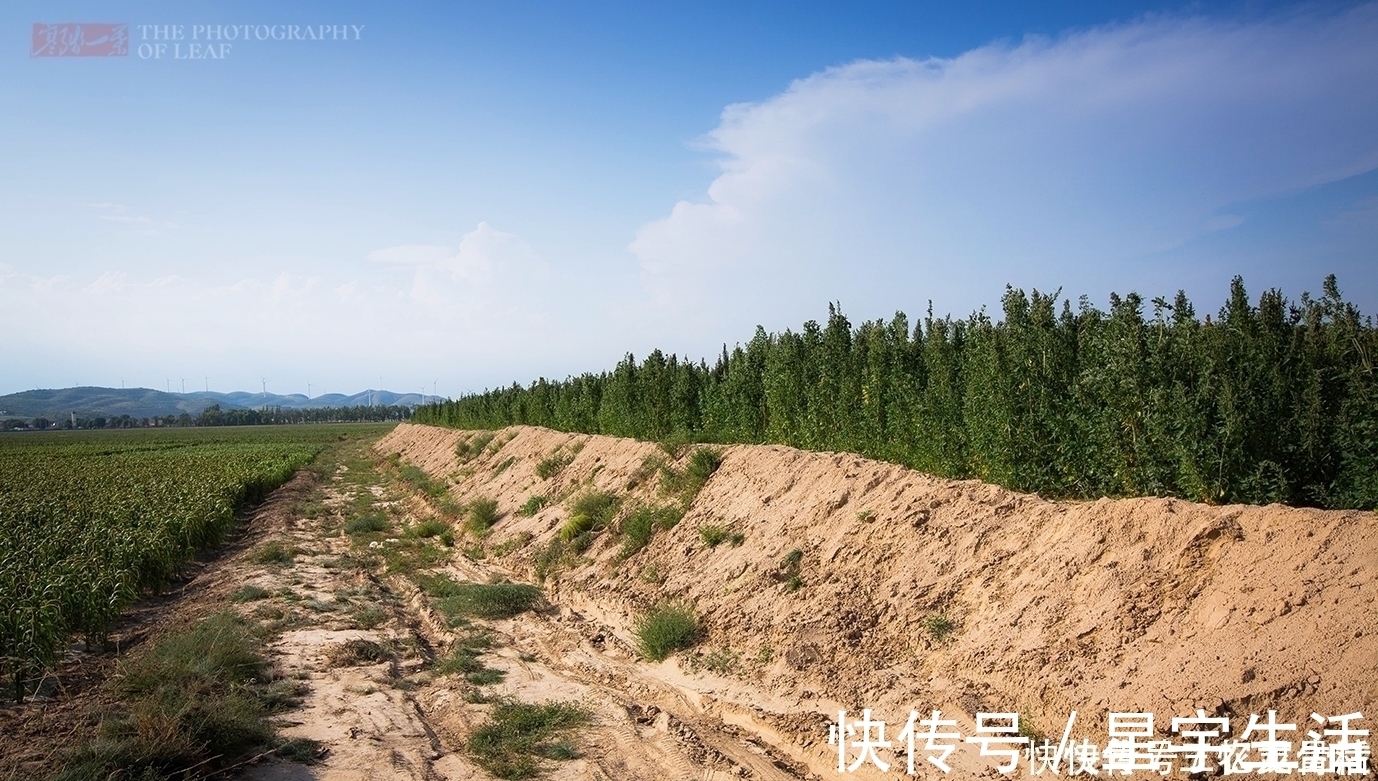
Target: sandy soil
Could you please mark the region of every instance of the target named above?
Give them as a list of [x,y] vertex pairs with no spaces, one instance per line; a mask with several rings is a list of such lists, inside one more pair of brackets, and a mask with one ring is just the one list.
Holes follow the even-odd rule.
[[[1207,506],[1167,498],[1058,503],[972,481],[948,481],[847,454],[809,453],[783,447],[733,446],[681,522],[624,563],[611,532],[592,546],[584,563],[547,585],[548,596],[570,616],[561,630],[580,629],[584,648],[565,672],[585,681],[611,677],[633,712],[650,707],[697,733],[685,755],[698,778],[710,769],[772,777],[836,776],[836,750],[826,745],[827,720],[841,709],[902,723],[910,711],[956,713],[967,736],[977,711],[1019,712],[1031,732],[1057,740],[1072,709],[1080,713],[1073,735],[1104,744],[1108,711],[1152,711],[1161,725],[1199,710],[1237,718],[1236,736],[1250,714],[1277,708],[1280,720],[1303,723],[1313,711],[1331,715],[1378,710],[1378,515],[1281,507]],[[523,534],[531,540],[485,568],[530,579],[536,552],[555,535],[570,511],[558,501],[529,519],[513,513],[533,493],[559,497],[591,485],[624,496],[626,504],[658,502],[654,482],[636,479],[644,458],[661,454],[655,444],[521,427],[502,430],[480,457],[462,463],[454,451],[468,433],[404,424],[375,446],[450,481],[456,498],[492,497],[503,514],[488,548]],[[696,652],[656,665],[634,661],[632,628],[640,612],[671,596],[693,603],[708,632]],[[698,533],[705,524],[728,526],[744,534],[744,544],[707,546]],[[536,476],[539,460],[582,445],[572,463],[548,481]],[[801,550],[800,587],[790,592],[781,560],[793,549]],[[953,775],[989,771],[969,745]],[[939,641],[926,627],[933,616],[946,617],[954,628]],[[721,675],[702,670],[709,657],[725,669]]]
[[[482,661],[507,673],[503,683],[482,687],[491,699],[580,702],[595,718],[575,739],[581,757],[549,764],[554,779],[810,779],[899,777],[904,766],[837,773],[837,748],[828,744],[829,719],[870,708],[894,740],[908,713],[940,710],[970,736],[977,711],[1019,713],[1027,734],[1059,740],[1070,710],[1080,714],[1071,736],[1104,744],[1107,711],[1153,711],[1163,734],[1170,719],[1197,711],[1234,717],[1236,736],[1251,713],[1279,710],[1279,720],[1303,724],[1311,713],[1378,712],[1378,515],[1245,506],[1212,507],[1165,499],[1057,503],[971,481],[947,481],[854,456],[761,446],[732,446],[683,519],[624,561],[615,531],[601,531],[585,554],[543,583],[548,604],[539,611],[485,624],[496,640]],[[315,766],[265,760],[243,774],[257,781],[308,779],[489,779],[464,752],[466,738],[493,709],[461,676],[436,674],[435,662],[463,641],[405,574],[360,564],[370,552],[337,528],[355,492],[371,491],[398,529],[438,515],[438,509],[386,469],[363,477],[341,471],[324,487],[326,511],[308,519],[289,510],[312,484],[301,476],[254,514],[245,540],[202,568],[175,601],[146,603],[119,637],[133,644],[153,630],[228,605],[282,629],[269,649],[280,674],[302,682],[303,705],[285,714],[284,734],[319,739],[327,752]],[[666,457],[656,444],[517,426],[500,432],[479,456],[462,460],[455,451],[472,433],[403,424],[374,445],[378,456],[396,455],[446,483],[456,501],[495,498],[501,517],[476,552],[465,538],[430,567],[459,581],[534,580],[536,558],[569,516],[568,498],[591,488],[614,492],[630,507],[668,502],[646,460]],[[74,690],[47,704],[0,711],[0,761],[35,772],[49,763],[61,729],[89,704],[95,688],[68,674]],[[646,609],[672,598],[692,605],[705,630],[697,647],[654,665],[637,656],[634,627]],[[996,778],[995,761],[965,744],[951,757],[952,778]],[[253,552],[273,540],[297,551],[292,565],[255,564]],[[708,524],[741,534],[740,544],[707,545],[699,533]],[[548,480],[538,477],[536,465],[553,454],[575,454],[571,462]],[[387,652],[377,659],[348,658],[341,649],[361,640]],[[270,592],[263,600],[231,604],[229,595],[248,583]],[[553,501],[531,518],[518,517],[517,508],[538,493]]]

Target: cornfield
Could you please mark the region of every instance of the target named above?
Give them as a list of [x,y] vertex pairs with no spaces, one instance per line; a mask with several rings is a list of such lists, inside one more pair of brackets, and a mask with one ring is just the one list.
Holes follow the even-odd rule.
[[257,433],[243,441],[218,441],[212,436],[189,437],[160,432],[113,432],[101,435],[6,435],[0,441],[0,670],[11,680],[16,698],[22,699],[26,680],[60,657],[71,637],[81,635],[89,645],[102,645],[121,610],[138,595],[158,588],[197,552],[220,541],[242,506],[260,501],[313,457],[318,448],[315,444],[282,441]]
[[1378,507],[1378,330],[1341,296],[1333,276],[1325,279],[1323,296],[1291,302],[1272,289],[1252,304],[1238,277],[1217,317],[1199,318],[1186,295],[1153,300],[1149,318],[1140,295],[1112,296],[1108,312],[1051,295],[1006,288],[1001,321],[981,311],[965,319],[928,317],[912,327],[904,313],[855,327],[832,305],[826,324],[809,321],[801,331],[772,334],[759,327],[750,342],[723,351],[713,367],[654,352],[639,363],[630,354],[611,371],[500,389],[420,408],[413,421],[473,429],[523,424],[652,440],[681,439],[726,443],[777,443],[815,450],[849,451],[951,478],[974,478],[1052,497],[1177,496],[1210,503],[1283,503],[1334,508]]

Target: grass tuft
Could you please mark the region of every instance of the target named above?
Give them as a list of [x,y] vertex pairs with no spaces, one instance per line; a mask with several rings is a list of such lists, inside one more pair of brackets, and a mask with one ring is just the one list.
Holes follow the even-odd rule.
[[641,618],[636,627],[639,652],[648,660],[661,661],[675,651],[691,647],[697,639],[698,633],[697,620],[691,608],[685,603],[667,603],[656,608]]
[[546,495],[532,495],[526,500],[516,512],[519,517],[532,517],[551,502]]
[[268,565],[287,566],[293,563],[295,555],[295,550],[277,541],[271,541],[261,546],[252,556],[252,561],[257,564]]
[[268,590],[255,584],[247,584],[234,592],[231,596],[231,600],[235,602],[245,602],[256,601],[268,598],[272,594]]
[[941,614],[935,614],[925,618],[924,625],[930,637],[935,641],[941,641],[951,633],[955,627],[954,621]]
[[497,511],[497,504],[496,500],[488,498],[474,500],[469,507],[465,523],[466,530],[477,536],[481,536],[487,533],[492,526],[496,524],[500,517]]
[[351,535],[356,535],[374,533],[385,531],[388,527],[386,516],[376,511],[370,511],[355,516],[346,521],[344,528],[345,532]]
[[578,755],[565,740],[551,740],[562,737],[570,731],[590,722],[590,714],[576,704],[555,702],[537,705],[517,702],[501,702],[493,709],[490,721],[471,732],[466,744],[467,751],[481,767],[500,779],[527,779],[539,776],[543,769],[541,760],[564,758]]

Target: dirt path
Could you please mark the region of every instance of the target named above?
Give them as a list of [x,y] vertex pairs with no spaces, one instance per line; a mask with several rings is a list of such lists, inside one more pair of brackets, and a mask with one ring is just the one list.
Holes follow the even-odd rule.
[[[319,740],[329,749],[323,761],[311,768],[287,763],[266,763],[244,773],[249,779],[490,779],[463,751],[466,737],[489,716],[494,701],[577,702],[593,716],[574,741],[579,757],[548,764],[550,777],[573,779],[800,779],[810,777],[805,768],[750,730],[750,716],[716,701],[707,690],[691,684],[672,662],[651,668],[637,663],[630,636],[599,620],[596,613],[552,604],[536,612],[479,624],[492,643],[482,657],[485,666],[505,674],[502,682],[477,688],[456,675],[436,675],[433,665],[473,633],[476,623],[456,630],[438,613],[405,572],[391,572],[363,553],[359,538],[339,531],[361,491],[373,495],[372,507],[387,513],[397,530],[436,513],[426,501],[376,472],[361,479],[343,468],[328,489],[320,518],[293,518],[274,539],[296,552],[290,565],[237,563],[242,583],[268,594],[245,609],[249,615],[285,626],[269,649],[282,672],[306,684],[303,707],[291,712],[284,735]],[[449,552],[425,573],[446,575],[463,584],[513,578],[515,573]],[[343,658],[348,643],[384,649],[385,659]],[[366,552],[404,545],[400,537],[385,537]],[[405,554],[391,559],[393,569],[408,570],[412,564]],[[424,542],[416,547],[427,551],[440,543]],[[736,726],[723,721],[729,712]]]

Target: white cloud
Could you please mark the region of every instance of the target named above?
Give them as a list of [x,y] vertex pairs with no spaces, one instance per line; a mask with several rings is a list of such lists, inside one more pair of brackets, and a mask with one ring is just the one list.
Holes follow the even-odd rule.
[[699,203],[679,202],[666,217],[644,226],[631,244],[646,286],[661,305],[686,311],[745,312],[763,321],[782,308],[816,312],[830,298],[917,309],[928,296],[952,306],[988,302],[1005,284],[1127,287],[1144,279],[1134,274],[1156,254],[1203,234],[1240,225],[1228,207],[1243,200],[1292,192],[1373,169],[1378,156],[1378,5],[1329,16],[1293,15],[1248,23],[1160,17],[1048,39],[985,46],[952,59],[861,61],[808,76],[767,101],[730,106],[704,144],[723,154],[720,173]]
[[370,261],[382,263],[409,265],[431,264],[442,262],[452,253],[448,247],[430,245],[408,244],[373,251],[367,256]]

